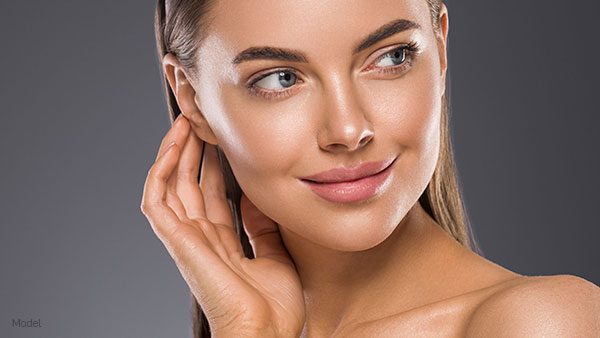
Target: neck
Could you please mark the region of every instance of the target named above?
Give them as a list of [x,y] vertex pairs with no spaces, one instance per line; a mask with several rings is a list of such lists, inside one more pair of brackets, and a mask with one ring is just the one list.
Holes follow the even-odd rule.
[[440,267],[444,260],[434,256],[436,252],[434,242],[454,242],[426,212],[418,201],[411,209],[388,238],[374,247],[367,250],[352,252],[337,251],[318,245],[280,226],[282,238],[296,266],[303,286],[306,308],[306,322],[305,329],[315,333],[329,335],[347,322],[354,323],[356,318],[366,319],[370,316],[375,318],[393,309],[384,309],[390,302],[390,293],[394,293],[394,311],[401,307],[410,308],[411,305],[417,304],[419,296],[429,291],[425,280],[431,277],[431,269]]

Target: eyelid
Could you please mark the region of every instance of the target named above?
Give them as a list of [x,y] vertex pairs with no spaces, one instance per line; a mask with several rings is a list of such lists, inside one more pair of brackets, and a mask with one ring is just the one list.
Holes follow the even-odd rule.
[[[267,71],[254,77],[250,79],[246,85],[248,92],[253,96],[262,97],[266,99],[273,99],[281,97],[285,97],[290,96],[297,88],[298,90],[298,85],[304,82],[300,77],[297,70],[293,68],[278,68],[278,69]],[[286,89],[280,90],[257,89],[256,83],[264,78],[265,78],[281,71],[286,71],[295,75],[297,80],[296,84]]]
[[277,68],[263,72],[258,72],[257,74],[259,75],[252,75],[248,81],[247,82],[246,87],[248,88],[252,87],[255,83],[261,80],[266,77],[278,72],[283,71],[289,71],[289,72],[294,74],[297,78],[299,78],[298,74],[299,72],[293,68],[289,67],[280,67],[282,68]]
[[[272,70],[266,71],[264,73],[258,72],[259,75],[251,76],[246,85],[245,86],[252,96],[271,96],[277,98],[277,97],[288,96],[299,87],[296,85],[304,82],[299,75],[299,71],[291,67],[280,67]],[[421,51],[420,45],[415,41],[411,41],[408,43],[398,44],[386,46],[390,48],[383,52],[378,53],[374,60],[368,63],[367,69],[370,71],[373,68],[380,68],[384,69],[379,73],[398,73],[403,72],[404,68],[410,67],[416,55],[420,53]],[[282,90],[257,89],[255,83],[280,71],[284,71],[289,72],[295,75],[297,80],[297,84]],[[385,67],[377,67],[373,65],[392,52],[403,49],[407,58],[400,65]],[[383,47],[377,50],[379,51],[387,48]],[[367,60],[371,60],[370,56]]]
[[394,51],[404,49],[407,56],[412,57],[414,53],[418,53],[420,50],[418,44],[414,41],[410,42],[401,44],[396,44],[381,48],[377,51],[390,47],[390,48],[380,53],[376,56],[367,58],[369,67],[370,65],[379,61],[384,57]]
[[[405,44],[397,45],[390,49],[380,54],[371,62],[368,65],[365,69],[365,71],[369,72],[373,69],[381,68],[382,69],[373,71],[377,73],[392,74],[399,74],[403,72],[408,68],[412,67],[412,63],[416,60],[417,55],[421,53],[421,49],[419,45],[415,41]],[[375,66],[378,62],[388,55],[398,50],[403,50],[405,57],[404,61],[400,65],[381,67]]]

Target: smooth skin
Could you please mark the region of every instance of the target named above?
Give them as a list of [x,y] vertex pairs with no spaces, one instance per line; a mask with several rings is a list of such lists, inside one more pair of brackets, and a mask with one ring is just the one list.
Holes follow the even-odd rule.
[[[153,229],[175,261],[192,292],[203,308],[210,321],[212,332],[217,336],[247,334],[251,336],[292,336],[301,330],[304,318],[304,306],[300,281],[293,263],[282,244],[275,223],[266,217],[243,195],[242,208],[245,229],[251,242],[256,256],[253,260],[246,258],[236,234],[225,195],[224,182],[214,146],[204,144],[190,129],[188,120],[181,114],[163,140],[155,163],[149,171],[143,194],[142,210],[149,220]],[[202,143],[206,147],[201,171],[202,176],[198,185],[197,181]]]
[[[252,260],[245,258],[234,230],[225,196],[223,179],[214,147],[203,142],[190,132],[189,122],[182,114],[175,122],[162,141],[156,161],[150,169],[144,188],[142,210],[149,220],[154,230],[173,258],[195,297],[201,304],[211,323],[212,332],[215,337],[243,336],[256,337],[338,336],[343,337],[376,336],[380,337],[417,336],[520,337],[542,336],[555,337],[594,337],[600,330],[599,323],[600,299],[598,288],[593,284],[578,277],[567,275],[539,277],[527,277],[504,272],[502,268],[492,265],[491,270],[500,270],[505,281],[419,306],[376,320],[350,322],[329,333],[303,331],[305,311],[301,282],[293,263],[282,243],[276,224],[262,213],[243,194],[242,201],[242,212],[245,229],[250,239],[256,259]],[[459,248],[466,257],[457,264],[464,264],[461,273],[483,263],[470,261],[483,259]],[[485,280],[498,273],[479,266],[473,275]],[[196,183],[202,144],[206,147],[200,183]],[[451,280],[444,280],[448,288],[454,287]],[[445,237],[441,232],[433,238]]]
[[[162,66],[183,114],[164,138],[145,185],[142,209],[207,315],[214,335],[334,337],[397,336],[595,336],[600,330],[600,290],[594,284],[575,276],[526,277],[505,269],[461,246],[425,212],[417,200],[430,180],[438,157],[440,99],[445,90],[448,11],[444,5],[440,16],[441,36],[433,33],[425,0],[409,0],[351,1],[343,0],[283,2],[279,0],[243,1],[220,0],[217,4],[206,41],[198,48],[198,76],[187,73],[174,55],[166,54]],[[383,159],[399,155],[389,188],[376,199],[361,205],[335,205],[317,197],[297,179],[333,167]],[[257,260],[245,259],[234,231],[214,145],[222,148],[243,191],[242,214]],[[295,68],[301,81],[290,87],[289,95],[275,99],[249,95],[245,86],[252,74]],[[422,49],[410,67],[395,75],[367,71],[393,46],[415,39]],[[263,60],[231,65],[232,56],[247,47],[269,45],[301,50],[310,58],[308,63]],[[353,56],[351,47],[366,34],[397,17],[419,22],[421,29],[398,33]],[[206,147],[200,184],[196,180],[202,147]],[[362,17],[358,22],[348,22],[347,17]],[[272,86],[274,82],[262,81],[261,86]],[[166,151],[172,140],[177,144]]]

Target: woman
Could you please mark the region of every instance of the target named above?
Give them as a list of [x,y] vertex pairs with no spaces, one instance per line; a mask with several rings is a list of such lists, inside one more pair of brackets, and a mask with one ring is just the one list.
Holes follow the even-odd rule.
[[568,334],[574,336],[591,336],[599,332],[600,292],[594,284],[572,275],[525,277],[492,263],[474,252],[458,186],[451,147],[445,93],[447,58],[448,10],[440,0],[322,1],[176,1],[158,2],[155,28],[171,116],[176,121],[162,141],[156,160],[147,176],[141,209],[172,256],[194,295],[194,336],[324,337],[424,335],[443,336],[468,336]]

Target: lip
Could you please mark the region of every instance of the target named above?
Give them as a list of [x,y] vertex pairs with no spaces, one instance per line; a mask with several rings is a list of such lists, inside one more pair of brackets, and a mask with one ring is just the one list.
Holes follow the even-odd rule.
[[392,158],[387,160],[375,162],[370,162],[364,163],[352,168],[340,167],[321,172],[320,173],[300,178],[303,180],[307,180],[320,183],[330,183],[347,182],[356,180],[376,174],[388,167],[396,158]]
[[[363,201],[368,199],[382,192],[389,185],[392,169],[396,161],[397,157],[391,160],[366,163],[354,168],[349,169],[343,168],[337,168],[301,179],[313,192],[322,198],[329,201],[339,203],[347,203]],[[326,182],[316,182],[311,179],[318,179]]]

